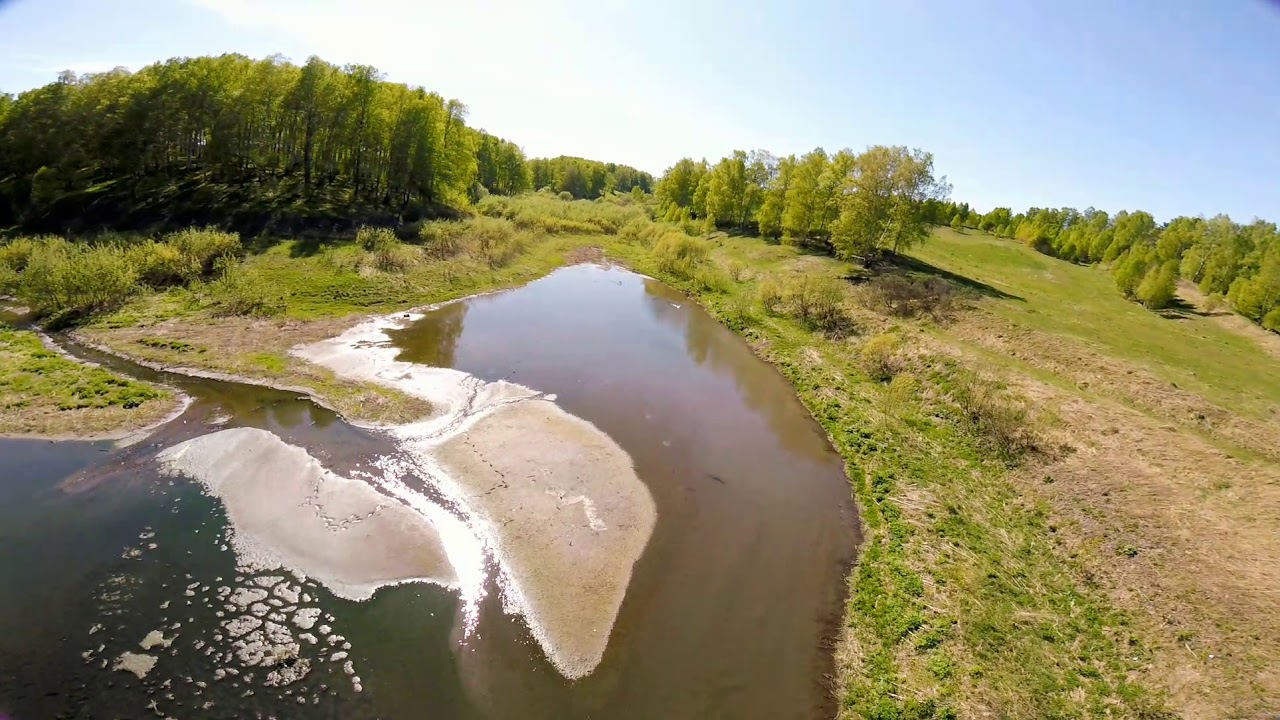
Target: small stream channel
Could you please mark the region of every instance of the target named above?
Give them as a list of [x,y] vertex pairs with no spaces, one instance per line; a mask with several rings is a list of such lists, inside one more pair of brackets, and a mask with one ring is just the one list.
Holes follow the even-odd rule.
[[[159,373],[78,347],[72,352],[130,375],[179,387],[196,400],[184,414],[135,446],[0,439],[0,673],[0,718],[147,716],[157,712],[176,717],[595,718],[813,718],[833,715],[828,683],[846,576],[858,540],[856,516],[842,462],[784,379],[735,335],[677,292],[654,280],[617,269],[580,264],[524,286],[443,306],[393,336],[402,360],[460,369],[486,380],[506,379],[557,396],[558,405],[602,429],[630,454],[657,507],[657,526],[635,570],[603,660],[591,675],[571,683],[555,671],[518,617],[506,615],[496,586],[485,597],[476,634],[462,638],[457,595],[423,583],[383,588],[367,603],[346,602],[305,581],[299,587],[321,611],[318,642],[298,641],[312,668],[304,679],[283,687],[263,686],[263,673],[218,678],[222,628],[220,587],[252,586],[227,549],[222,508],[191,481],[160,475],[153,457],[174,443],[225,427],[256,426],[306,450],[337,473],[370,468],[371,459],[396,451],[384,435],[352,426],[307,400],[266,388]],[[144,680],[111,668],[112,661],[158,627],[176,637]]]

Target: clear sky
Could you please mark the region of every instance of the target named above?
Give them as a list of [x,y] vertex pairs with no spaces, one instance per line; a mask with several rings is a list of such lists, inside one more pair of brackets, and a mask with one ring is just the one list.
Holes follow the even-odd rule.
[[300,62],[313,53],[331,62],[369,62],[392,80],[428,87],[468,104],[471,124],[516,141],[532,156],[568,154],[626,163],[658,173],[684,155],[714,160],[735,148],[763,148],[779,153],[897,143],[929,150],[954,186],[953,197],[984,209],[999,205],[1146,209],[1162,220],[1180,214],[1228,213],[1241,222],[1259,216],[1280,222],[1280,6],[1261,0],[975,0],[970,2],[773,0],[587,0],[452,0],[0,0],[0,90],[16,92],[50,82],[62,68],[82,72],[143,65],[170,57],[239,52],[256,58],[278,53]]

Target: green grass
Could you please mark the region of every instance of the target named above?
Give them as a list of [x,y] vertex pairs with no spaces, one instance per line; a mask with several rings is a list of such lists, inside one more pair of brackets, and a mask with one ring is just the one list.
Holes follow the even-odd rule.
[[[36,333],[0,328],[0,415],[0,433],[11,434],[35,433],[48,435],[85,434],[129,427],[152,417],[154,411],[167,407],[170,394],[153,385],[128,379],[101,368],[91,367],[73,361],[45,348]],[[90,411],[88,415],[67,411]]]
[[994,297],[983,306],[1019,326],[1070,338],[1095,348],[1097,352],[1144,366],[1159,377],[1232,410],[1266,420],[1280,403],[1280,374],[1257,371],[1275,361],[1254,340],[1207,317],[1188,312],[1166,317],[1122,298],[1106,268],[1077,265],[1040,254],[1020,243],[973,231],[961,235],[943,227],[910,255],[931,265],[991,287],[1012,297]]

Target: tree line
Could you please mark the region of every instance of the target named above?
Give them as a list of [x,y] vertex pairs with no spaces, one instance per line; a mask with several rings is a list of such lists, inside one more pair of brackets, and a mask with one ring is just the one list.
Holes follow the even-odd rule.
[[613,190],[650,189],[652,177],[633,168],[573,158],[529,161],[518,145],[466,125],[467,106],[419,87],[387,82],[379,71],[369,65],[336,66],[313,56],[300,66],[276,56],[261,60],[230,54],[217,57],[175,58],[131,73],[123,69],[78,76],[67,71],[46,86],[13,96],[0,93],[0,222],[10,224],[49,210],[59,198],[101,191],[115,183],[143,178],[204,179],[211,183],[244,184],[271,178],[295,180],[304,198],[320,188],[344,187],[352,200],[398,207],[416,203],[462,206],[488,193],[509,195],[544,186],[566,190],[576,197],[596,197]]
[[886,252],[899,252],[922,240],[929,233],[925,202],[945,200],[951,190],[944,178],[935,177],[932,154],[903,147],[873,146],[860,153],[846,149],[830,154],[820,147],[802,156],[778,157],[766,151],[736,151],[714,164],[683,158],[666,171],[654,188],[659,212],[668,221],[700,221],[706,229],[720,227],[757,230],[762,236],[824,247],[842,257],[867,259]]
[[1214,303],[1227,302],[1237,312],[1271,330],[1280,332],[1280,234],[1275,223],[1258,219],[1243,225],[1222,214],[1211,218],[1180,216],[1160,224],[1146,211],[1122,211],[1112,214],[1092,208],[1081,211],[1071,208],[1032,208],[1014,215],[1010,208],[996,208],[982,215],[965,204],[937,201],[925,204],[931,222],[956,228],[974,228],[1021,241],[1046,254],[1081,264],[1108,263],[1120,292],[1152,309],[1164,309],[1173,303],[1179,278],[1195,283]]
[[613,192],[627,193],[638,187],[642,193],[651,193],[654,181],[652,175],[629,166],[602,162],[567,156],[553,158],[537,158],[529,162],[533,185],[539,190],[548,189],[556,193],[567,192],[574,199],[595,199]]

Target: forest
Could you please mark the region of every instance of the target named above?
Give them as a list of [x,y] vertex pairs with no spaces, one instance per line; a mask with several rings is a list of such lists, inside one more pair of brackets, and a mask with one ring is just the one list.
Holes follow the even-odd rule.
[[215,204],[234,188],[241,203],[271,195],[275,206],[331,204],[380,207],[399,211],[465,207],[488,193],[508,195],[544,187],[579,198],[595,198],[608,191],[650,190],[653,177],[631,167],[566,157],[530,162],[518,145],[467,125],[467,106],[422,88],[387,82],[376,68],[365,65],[336,66],[313,56],[301,67],[277,56],[257,61],[238,54],[215,57],[175,58],[131,73],[123,69],[80,76],[65,71],[54,83],[14,96],[0,94],[0,226],[18,225],[30,229],[58,228],[56,221],[106,197],[110,210],[101,214],[102,225],[128,224],[128,210],[178,188],[196,187]]
[[1144,212],[1035,208],[1017,214],[1002,206],[984,214],[950,199],[946,179],[934,180],[932,155],[903,148],[874,147],[860,154],[846,149],[831,154],[820,148],[800,156],[777,157],[767,151],[737,151],[714,164],[683,158],[667,170],[655,188],[660,214],[669,220],[697,220],[707,229],[736,228],[791,243],[823,247],[842,257],[865,259],[876,253],[900,251],[925,238],[929,225],[982,231],[1024,242],[1042,253],[1080,264],[1108,263],[1120,293],[1155,311],[1173,306],[1180,277],[1196,284],[1208,297],[1211,308],[1227,303],[1239,314],[1280,333],[1280,233],[1274,223],[1258,220],[1243,226],[1223,214],[1210,218],[1180,216],[1162,224]]

